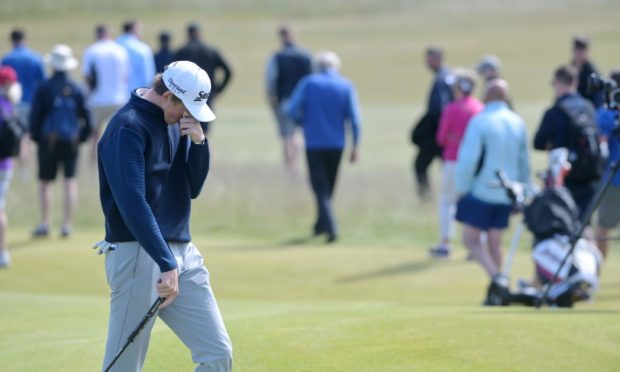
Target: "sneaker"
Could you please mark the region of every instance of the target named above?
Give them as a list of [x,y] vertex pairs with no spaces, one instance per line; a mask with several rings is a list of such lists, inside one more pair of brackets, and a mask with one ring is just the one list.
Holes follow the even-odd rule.
[[39,224],[34,230],[31,235],[35,238],[42,237],[47,237],[49,234],[49,230],[47,226],[43,224]]
[[0,268],[5,268],[11,265],[11,259],[8,250],[4,249],[5,250],[0,251]]
[[429,254],[431,257],[438,258],[446,258],[450,256],[451,250],[449,246],[445,244],[440,244],[436,246],[429,249]]
[[67,238],[71,235],[72,231],[72,229],[70,225],[64,225],[61,227],[61,231],[60,233],[61,237],[66,238]]
[[487,296],[483,304],[485,306],[506,306],[510,304],[510,299],[509,282],[508,278],[500,274],[494,277],[491,282],[488,288],[487,292]]

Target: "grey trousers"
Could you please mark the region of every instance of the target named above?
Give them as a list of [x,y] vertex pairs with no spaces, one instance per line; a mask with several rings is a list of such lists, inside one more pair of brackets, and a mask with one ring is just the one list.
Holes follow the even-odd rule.
[[[179,265],[179,295],[171,305],[159,311],[158,315],[190,350],[193,362],[197,365],[194,371],[227,372],[232,370],[232,346],[209,282],[209,272],[203,264],[203,257],[193,243],[168,243]],[[156,283],[160,276],[159,268],[138,242],[114,243],[111,249],[106,249],[105,269],[111,292],[109,326],[103,368],[107,366],[138,324],[157,297]],[[153,319],[126,350],[111,370],[126,372],[142,370],[154,321]]]

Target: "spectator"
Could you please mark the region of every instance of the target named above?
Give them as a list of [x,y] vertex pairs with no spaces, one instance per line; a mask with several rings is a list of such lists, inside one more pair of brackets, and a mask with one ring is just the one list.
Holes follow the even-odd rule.
[[[552,107],[546,111],[534,139],[534,148],[538,150],[550,150],[562,147],[569,148],[569,160],[572,166],[570,173],[566,176],[565,183],[566,188],[570,191],[581,213],[583,213],[595,192],[595,184],[600,175],[596,171],[600,158],[589,160],[590,155],[595,156],[599,155],[598,132],[595,120],[595,110],[591,103],[576,92],[576,73],[574,68],[569,66],[561,66],[555,71],[552,83],[556,100]],[[585,123],[577,123],[576,120],[585,120]],[[588,135],[582,137],[582,133]]]
[[488,82],[496,78],[500,78],[499,70],[501,66],[501,63],[498,57],[494,55],[484,55],[481,59],[476,66],[476,70],[485,82]]
[[88,105],[92,115],[93,128],[91,138],[91,158],[94,164],[96,157],[97,144],[101,127],[106,123],[128,98],[128,81],[131,68],[128,55],[124,48],[114,41],[106,25],[98,25],[95,29],[96,42],[86,49],[83,56],[82,73],[85,78],[90,90],[88,98]]
[[[503,170],[511,180],[528,184],[530,172],[525,124],[519,116],[509,109],[506,100],[508,96],[508,85],[504,80],[496,79],[487,84],[484,97],[485,105],[484,110],[472,118],[467,128],[458,153],[456,172],[456,192],[462,197],[458,200],[456,219],[463,224],[463,241],[475,260],[479,262],[491,278],[492,284],[505,280],[500,273],[502,258],[501,244],[503,231],[508,227],[509,217],[512,209],[511,202],[503,189],[489,185],[497,181],[496,170]],[[481,245],[481,235],[486,231],[488,248]],[[487,298],[485,303],[490,304]]]
[[577,91],[580,95],[588,100],[597,108],[603,105],[604,101],[603,93],[599,92],[590,92],[588,89],[588,80],[591,74],[599,75],[595,65],[590,60],[588,55],[590,40],[585,36],[581,35],[573,38],[573,58],[571,62],[577,71]]
[[360,118],[356,93],[353,84],[339,74],[341,63],[338,56],[331,52],[322,52],[317,55],[318,71],[303,78],[297,85],[291,96],[286,111],[290,117],[303,126],[310,182],[316,199],[318,215],[313,231],[316,236],[326,234],[328,243],[337,241],[338,232],[332,208],[332,198],[341,158],[345,144],[345,122],[349,123],[351,127],[353,145],[349,157],[351,163],[356,162],[360,132]]
[[162,31],[159,35],[159,42],[160,48],[158,52],[154,54],[155,67],[157,73],[163,72],[165,67],[174,60],[174,54],[170,47],[171,38],[171,34],[166,31]]
[[447,105],[442,112],[436,139],[439,146],[443,147],[443,162],[441,184],[439,200],[440,231],[441,239],[438,245],[429,250],[432,257],[446,257],[450,255],[453,232],[453,221],[457,198],[455,187],[455,170],[459,146],[471,118],[483,109],[483,103],[471,95],[476,85],[473,71],[458,69],[454,73],[455,80],[452,87],[455,100]]
[[[186,60],[193,62],[206,71],[212,82],[212,89],[207,101],[208,105],[213,108],[218,97],[225,89],[229,83],[232,76],[232,72],[229,65],[217,49],[201,41],[200,27],[197,23],[192,23],[187,27],[188,43],[175,53],[174,61]],[[211,125],[207,124],[206,127],[207,135]]]
[[[16,109],[17,115],[22,123],[27,127],[29,126],[29,120],[32,101],[38,85],[44,81],[45,77],[44,65],[40,55],[30,49],[26,45],[25,31],[16,28],[11,31],[10,38],[13,46],[13,50],[5,55],[0,64],[10,66],[16,71],[18,80],[22,88],[22,95],[21,102],[17,104]],[[26,167],[30,156],[30,147],[29,136],[24,136],[21,143],[20,160],[22,167],[22,178],[29,178]]]
[[[11,263],[7,242],[8,217],[5,211],[6,201],[12,175],[13,164],[11,157],[0,157],[0,268],[8,267]],[[21,90],[18,83],[16,71],[11,66],[0,66],[0,128],[8,124],[8,121],[15,117],[16,113],[14,109],[16,103],[20,101]]]
[[270,105],[278,124],[279,133],[283,143],[283,151],[286,168],[290,171],[294,171],[300,141],[295,130],[295,124],[286,114],[283,109],[292,92],[299,80],[312,72],[312,63],[310,54],[296,45],[292,30],[287,26],[281,26],[278,33],[283,47],[273,55],[268,62],[266,71],[267,93]]
[[[110,315],[104,365],[108,365],[151,303],[158,297],[165,297],[158,314],[191,351],[192,359],[196,366],[195,371],[230,372],[232,367],[232,346],[210,284],[209,273],[203,263],[203,257],[191,240],[189,229],[191,201],[199,195],[209,170],[209,147],[198,120],[207,122],[214,119],[214,114],[206,104],[206,98],[211,86],[207,73],[191,62],[181,61],[171,63],[164,73],[156,76],[151,89],[139,89],[133,92],[129,102],[114,116],[99,142],[99,171],[101,203],[105,217],[106,239],[96,245],[105,255],[107,279],[111,290]],[[154,322],[150,322],[114,366],[117,371],[141,371],[148,348],[150,335]]]
[[64,207],[63,222],[61,228],[61,236],[67,237],[71,234],[73,214],[77,204],[78,190],[76,176],[79,143],[87,140],[91,129],[90,114],[85,103],[85,98],[78,84],[69,78],[68,73],[78,66],[78,61],[73,57],[71,49],[65,45],[56,45],[46,59],[53,71],[52,77],[39,86],[35,95],[31,115],[31,136],[38,146],[39,176],[40,184],[41,222],[33,232],[33,237],[45,237],[49,235],[50,218],[49,214],[51,193],[50,185],[55,179],[59,164],[63,167],[65,180],[64,191]]
[[440,48],[432,46],[426,50],[426,65],[433,72],[435,76],[429,96],[427,108],[426,112],[417,124],[412,133],[412,142],[417,145],[419,149],[414,164],[414,168],[418,189],[418,193],[420,197],[424,198],[428,197],[430,190],[430,184],[428,176],[428,169],[435,157],[441,155],[441,149],[436,142],[436,134],[441,113],[445,105],[452,101],[452,93],[449,83],[449,72],[443,61],[443,53]]
[[[620,173],[617,173],[614,177],[610,186],[607,190],[602,199],[598,213],[597,245],[605,259],[608,254],[608,241],[607,239],[609,230],[616,228],[620,222],[620,190]],[[620,142],[618,138],[618,134],[614,133],[618,122],[618,110],[607,107],[600,107],[598,113],[598,123],[601,135],[607,143],[609,151],[609,156],[607,160],[607,172],[609,172],[611,165],[615,162],[620,161]],[[620,69],[611,71],[610,78],[615,81],[618,86],[620,86]]]
[[141,41],[142,23],[138,21],[129,21],[123,24],[123,34],[117,38],[117,42],[124,47],[128,55],[131,68],[129,76],[128,93],[140,87],[150,87],[152,78],[155,74],[155,64],[153,54],[151,48],[145,43]]

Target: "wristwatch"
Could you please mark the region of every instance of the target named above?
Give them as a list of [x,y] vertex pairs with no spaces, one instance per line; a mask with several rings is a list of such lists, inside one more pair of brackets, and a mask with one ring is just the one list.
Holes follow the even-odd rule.
[[197,142],[193,142],[193,141],[191,142],[195,145],[205,145],[207,143],[207,139],[205,135],[202,140],[203,141]]

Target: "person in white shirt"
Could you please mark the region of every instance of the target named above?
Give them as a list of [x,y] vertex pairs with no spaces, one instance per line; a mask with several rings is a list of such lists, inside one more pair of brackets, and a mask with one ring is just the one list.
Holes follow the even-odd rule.
[[102,125],[110,119],[113,115],[129,98],[128,82],[130,71],[129,58],[125,49],[113,40],[106,25],[98,25],[95,29],[96,42],[86,49],[83,56],[82,73],[86,80],[90,90],[88,103],[92,116],[93,128],[91,138],[92,143],[91,160],[96,161],[97,143]]
[[137,21],[130,21],[123,24],[123,34],[118,37],[116,41],[127,50],[131,67],[129,79],[129,93],[138,88],[147,88],[151,86],[152,80],[155,75],[155,67],[154,58],[152,50],[147,44],[140,40],[141,31],[142,27],[142,23]]

